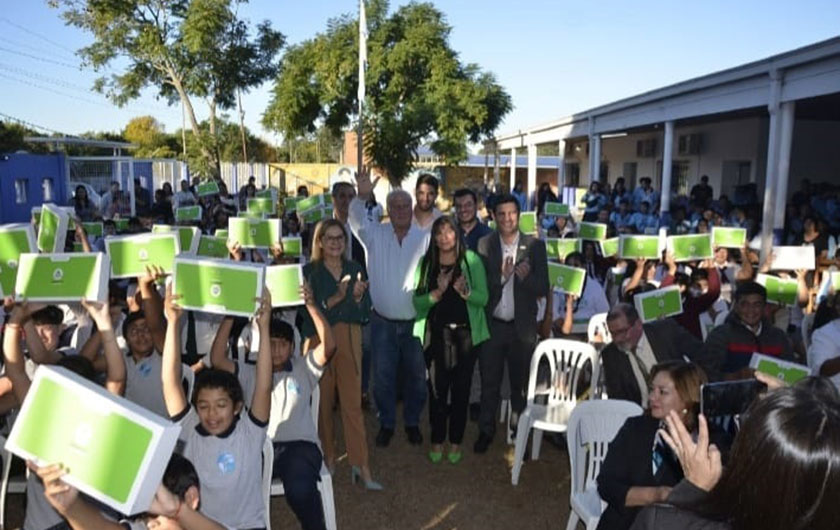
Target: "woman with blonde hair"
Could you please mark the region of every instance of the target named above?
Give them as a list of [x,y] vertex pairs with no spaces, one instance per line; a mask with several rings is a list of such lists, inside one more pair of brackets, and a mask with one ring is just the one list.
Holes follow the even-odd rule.
[[[340,408],[348,460],[352,467],[351,477],[354,483],[361,480],[367,490],[382,490],[382,485],[372,479],[368,459],[368,450],[361,401],[361,355],[362,326],[369,318],[371,306],[366,275],[360,264],[346,258],[347,233],[342,223],[334,219],[325,219],[316,226],[312,242],[311,260],[302,271],[313,292],[315,299],[331,326],[336,343],[337,350],[331,362],[325,369],[320,384],[319,434],[327,467],[333,473],[336,461],[334,410],[337,400]],[[313,337],[314,331],[311,321],[305,315],[301,333],[306,337]]]

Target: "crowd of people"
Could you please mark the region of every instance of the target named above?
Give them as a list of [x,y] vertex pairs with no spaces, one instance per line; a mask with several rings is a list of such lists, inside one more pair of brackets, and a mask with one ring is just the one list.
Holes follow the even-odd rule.
[[[458,465],[464,457],[465,431],[473,409],[479,426],[471,451],[480,456],[494,443],[500,401],[509,398],[511,413],[504,428],[514,432],[525,406],[532,353],[539,341],[553,337],[588,341],[579,325],[604,312],[609,335],[597,337],[603,380],[594,382],[608,398],[637,402],[647,412],[628,421],[612,443],[597,486],[607,505],[600,529],[669,528],[673,522],[704,518],[724,528],[829,528],[831,493],[837,492],[840,455],[840,401],[833,385],[840,385],[840,297],[829,280],[840,260],[828,240],[840,227],[840,203],[836,189],[804,183],[789,209],[784,242],[816,247],[816,271],[775,271],[749,244],[760,228],[758,205],[716,196],[704,176],[688,197],[673,197],[663,224],[659,194],[646,177],[631,191],[620,177],[612,188],[594,181],[568,216],[547,215],[544,204],[559,201],[546,182],[530,200],[538,219],[537,233],[523,233],[519,219],[530,203],[518,184],[510,194],[459,189],[451,195],[452,215],[438,211],[440,184],[435,175],[421,174],[412,193],[395,188],[379,206],[373,192],[377,180],[365,173],[331,188],[332,217],[312,224],[280,207],[284,236],[302,236],[303,256],[287,256],[280,241],[260,252],[228,239],[229,260],[303,264],[302,307],[272,309],[267,289],[253,319],[183,310],[157,263],[133,280],[110,280],[108,302],[49,305],[4,300],[2,413],[18,407],[25,397],[37,365],[61,365],[181,425],[183,449],[173,457],[148,517],[123,523],[137,529],[167,521],[189,528],[265,528],[266,510],[261,493],[262,448],[267,436],[274,446],[274,476],[283,482],[286,501],[304,529],[326,528],[317,482],[322,465],[335,474],[339,455],[335,423],[340,420],[353,482],[373,493],[389,486],[373,476],[363,414],[371,391],[380,428],[372,439],[381,450],[389,446],[398,426],[398,401],[402,400],[402,427],[409,444],[422,447],[426,430],[429,465]],[[142,233],[155,224],[174,224],[177,208],[200,205],[201,220],[188,222],[209,236],[225,228],[259,192],[253,178],[233,197],[219,180],[218,192],[198,196],[199,180],[181,182],[177,194],[167,182],[152,195],[135,181],[135,217],[116,182],[97,208],[80,185],[70,202],[78,221],[73,236],[85,251],[103,251],[103,237],[88,236],[82,222],[104,220],[104,238],[118,233],[117,219],[130,216],[126,232]],[[715,248],[712,259],[678,263],[668,251],[658,260],[624,260],[604,253],[597,241],[581,240],[579,250],[561,257],[547,253],[545,238],[578,238],[579,221],[604,223],[608,236],[657,232],[664,225],[670,234],[705,233],[718,225],[747,228],[747,242],[742,249]],[[774,390],[754,404],[737,435],[714,429],[698,411],[702,383],[755,377],[748,363],[753,352],[808,365],[818,376],[788,389]],[[124,517],[103,511],[62,481],[61,462],[29,474],[24,529],[102,528]],[[674,317],[644,323],[632,301],[635,295],[669,285],[679,286],[684,312]],[[756,273],[788,275],[800,283],[794,306],[771,303]],[[548,262],[561,262],[587,271],[580,297],[551,288]],[[775,484],[763,499],[743,485],[754,476]],[[783,450],[765,441],[769,437],[805,462],[780,465]],[[314,391],[321,395],[316,423],[309,407]],[[187,370],[196,373],[191,396],[182,381]],[[740,503],[750,503],[756,514],[743,515]],[[428,401],[429,429],[420,425]],[[772,467],[789,474],[773,478]]]

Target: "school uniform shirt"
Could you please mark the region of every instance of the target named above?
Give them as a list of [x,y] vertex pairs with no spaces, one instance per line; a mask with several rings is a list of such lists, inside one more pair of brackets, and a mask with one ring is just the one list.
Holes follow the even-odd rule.
[[265,526],[265,509],[262,492],[262,451],[265,440],[267,424],[256,420],[245,407],[234,420],[228,431],[217,436],[209,433],[202,427],[196,410],[191,405],[172,420],[182,425],[180,438],[184,443],[182,455],[192,462],[198,474],[201,487],[201,502],[200,511],[209,518],[234,528],[260,528]]
[[[603,288],[596,278],[589,276],[586,279],[583,291],[579,300],[576,305],[573,316],[574,320],[587,320],[596,314],[609,312],[610,308],[605,292]],[[553,289],[552,294],[553,306],[553,316],[554,320],[560,319],[565,317],[566,304],[566,295]]]
[[[821,366],[827,361],[840,357],[840,318],[831,321],[813,332],[811,340],[811,344],[808,350],[808,359],[809,365],[815,373],[819,373]],[[830,380],[840,389],[840,373],[830,377]]]
[[[311,408],[311,397],[321,378],[324,368],[315,361],[314,356],[311,351],[304,356],[293,354],[282,369],[273,373],[273,383],[271,395],[271,406],[267,432],[269,437],[275,442],[306,441],[314,443],[320,447],[320,443]],[[256,365],[249,363],[238,363],[237,374],[246,396],[246,402],[253,393],[256,377]]]
[[[194,311],[197,353],[200,357],[209,354],[213,342],[215,338],[217,329],[224,317],[223,315],[212,314],[198,311]],[[180,320],[181,330],[181,346],[185,351],[189,340],[188,333],[189,328],[187,314]]]

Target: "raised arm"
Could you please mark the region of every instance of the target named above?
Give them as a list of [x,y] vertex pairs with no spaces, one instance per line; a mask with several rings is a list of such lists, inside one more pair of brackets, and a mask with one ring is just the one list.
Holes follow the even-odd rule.
[[165,343],[163,350],[161,376],[165,403],[170,416],[176,416],[184,411],[188,405],[181,382],[181,344],[179,322],[183,312],[182,308],[176,304],[178,296],[172,293],[171,283],[167,287],[164,307],[165,315],[168,321]]
[[319,343],[312,353],[317,364],[324,367],[334,354],[336,350],[336,346],[331,327],[323,315],[318,308],[313,293],[307,282],[303,288],[305,306],[313,322],[317,335],[319,339]]
[[166,276],[161,266],[152,265],[146,267],[146,273],[138,278],[138,284],[141,294],[143,310],[148,327],[153,339],[155,347],[158,352],[162,352],[164,345],[166,333],[166,325],[163,315],[163,302],[155,285],[157,281]]
[[622,298],[629,292],[639,286],[642,277],[644,273],[645,267],[647,260],[645,259],[637,259],[636,262],[636,267],[632,276],[629,281],[621,290],[621,294]]
[[[21,340],[22,322],[27,312],[25,305],[14,305],[9,322],[5,325],[3,337],[3,351],[5,359],[5,368],[6,376],[11,380],[13,391],[18,403],[22,403],[25,398],[31,383],[30,379],[26,373],[23,353],[21,347]],[[7,297],[3,302],[7,307],[13,304],[13,297]]]
[[268,422],[271,405],[271,399],[273,364],[271,353],[270,331],[269,326],[271,318],[271,300],[268,288],[264,289],[260,308],[257,314],[256,319],[259,330],[259,351],[256,366],[256,378],[253,397],[252,395],[251,412],[253,418],[260,422]]
[[84,252],[88,253],[92,252],[88,236],[80,218],[77,217],[74,219],[75,223],[75,234],[77,238],[80,242],[82,246]]
[[750,248],[746,242],[741,252],[742,256],[741,265],[735,277],[735,281],[748,281],[753,279],[754,269],[750,256]]
[[126,380],[126,370],[125,361],[117,343],[110,315],[110,307],[108,303],[96,302],[89,302],[82,299],[82,306],[89,312],[97,327],[101,342],[104,348],[104,356],[106,360],[106,381],[105,386],[108,391],[115,395],[124,396]]
[[42,341],[35,325],[31,318],[31,314],[46,306],[43,304],[24,304],[20,314],[21,320],[20,322],[23,327],[25,339],[28,349],[30,358],[37,364],[56,364],[62,358],[61,354],[56,351],[48,351]]
[[231,373],[235,373],[235,364],[228,356],[228,343],[234,320],[232,317],[226,316],[219,325],[210,352],[210,360],[213,368],[226,371]]

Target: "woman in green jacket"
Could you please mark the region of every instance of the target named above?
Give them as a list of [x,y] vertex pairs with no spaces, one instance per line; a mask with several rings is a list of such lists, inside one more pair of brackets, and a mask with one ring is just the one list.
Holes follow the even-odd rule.
[[458,464],[462,455],[460,448],[466,424],[471,380],[479,344],[490,337],[484,308],[489,297],[484,266],[479,255],[467,249],[453,220],[446,215],[435,220],[431,230],[432,239],[415,272],[415,287],[413,302],[417,313],[414,332],[424,345],[429,376],[430,415],[432,447],[428,457],[435,464],[443,459],[443,446],[448,429],[450,446],[447,456],[451,463]]

